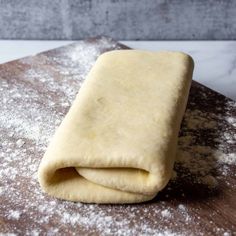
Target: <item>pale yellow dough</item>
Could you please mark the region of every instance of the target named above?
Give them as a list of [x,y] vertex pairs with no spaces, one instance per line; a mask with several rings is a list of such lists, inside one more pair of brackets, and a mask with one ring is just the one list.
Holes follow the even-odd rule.
[[176,153],[178,133],[186,105],[193,71],[193,61],[187,54],[176,52],[151,52],[135,50],[118,50],[102,54],[98,59],[88,75],[73,104],[57,131],[50,144],[41,162],[38,173],[39,182],[43,190],[52,196],[63,199],[91,203],[133,203],[147,201],[155,197],[157,193],[165,187],[171,176]]

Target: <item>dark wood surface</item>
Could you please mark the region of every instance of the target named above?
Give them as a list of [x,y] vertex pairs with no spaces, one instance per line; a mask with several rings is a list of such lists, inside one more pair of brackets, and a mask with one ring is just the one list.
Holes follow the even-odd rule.
[[1,101],[0,132],[0,233],[12,233],[19,235],[145,235],[236,235],[236,191],[235,160],[236,146],[235,142],[236,126],[236,103],[196,82],[192,83],[188,104],[180,133],[178,159],[175,166],[175,172],[177,176],[172,179],[166,188],[151,201],[146,203],[130,205],[104,205],[73,203],[54,199],[41,192],[37,179],[37,168],[50,138],[68,110],[86,75],[98,56],[104,51],[127,48],[108,38],[103,37],[98,39],[90,39],[36,55],[0,65],[0,97]]

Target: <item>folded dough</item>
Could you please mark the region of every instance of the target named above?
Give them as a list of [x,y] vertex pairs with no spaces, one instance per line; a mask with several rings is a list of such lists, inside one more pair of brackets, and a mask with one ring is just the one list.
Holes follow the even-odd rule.
[[71,108],[58,129],[41,162],[38,173],[39,182],[43,190],[51,195],[62,199],[92,203],[133,203],[147,201],[155,197],[157,193],[165,187],[171,176],[176,152],[178,132],[186,105],[193,69],[193,61],[188,55],[177,52],[151,52],[135,50],[118,50],[102,54],[97,60],[82,86]]

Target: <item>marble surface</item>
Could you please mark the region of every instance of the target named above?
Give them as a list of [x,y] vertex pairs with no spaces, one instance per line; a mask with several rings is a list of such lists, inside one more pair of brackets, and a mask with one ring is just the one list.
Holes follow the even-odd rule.
[[[163,50],[173,50],[182,51],[190,54],[194,59],[195,63],[194,80],[195,80],[235,100],[236,100],[236,41],[120,41],[123,43],[133,48],[156,51]],[[6,40],[0,40],[0,63],[2,63],[30,55],[33,55],[37,53],[71,43],[73,41],[28,41]]]
[[180,39],[193,40],[203,40],[236,39],[236,0],[150,0],[146,1],[128,0],[77,0],[73,1],[65,0],[17,0],[0,0],[0,39],[61,39],[68,40],[88,38],[97,35],[104,35],[112,37],[116,39],[137,40],[176,40]]

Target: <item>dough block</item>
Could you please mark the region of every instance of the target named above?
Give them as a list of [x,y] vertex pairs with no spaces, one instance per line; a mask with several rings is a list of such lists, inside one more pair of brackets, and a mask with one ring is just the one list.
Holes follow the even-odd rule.
[[38,172],[39,183],[44,191],[50,195],[61,199],[91,203],[134,203],[147,201],[153,199],[167,184],[172,174],[176,154],[178,133],[186,106],[193,72],[193,61],[190,56],[179,52],[153,52],[134,50],[117,50],[104,53],[98,59],[89,73],[68,113],[57,130],[41,162]]

